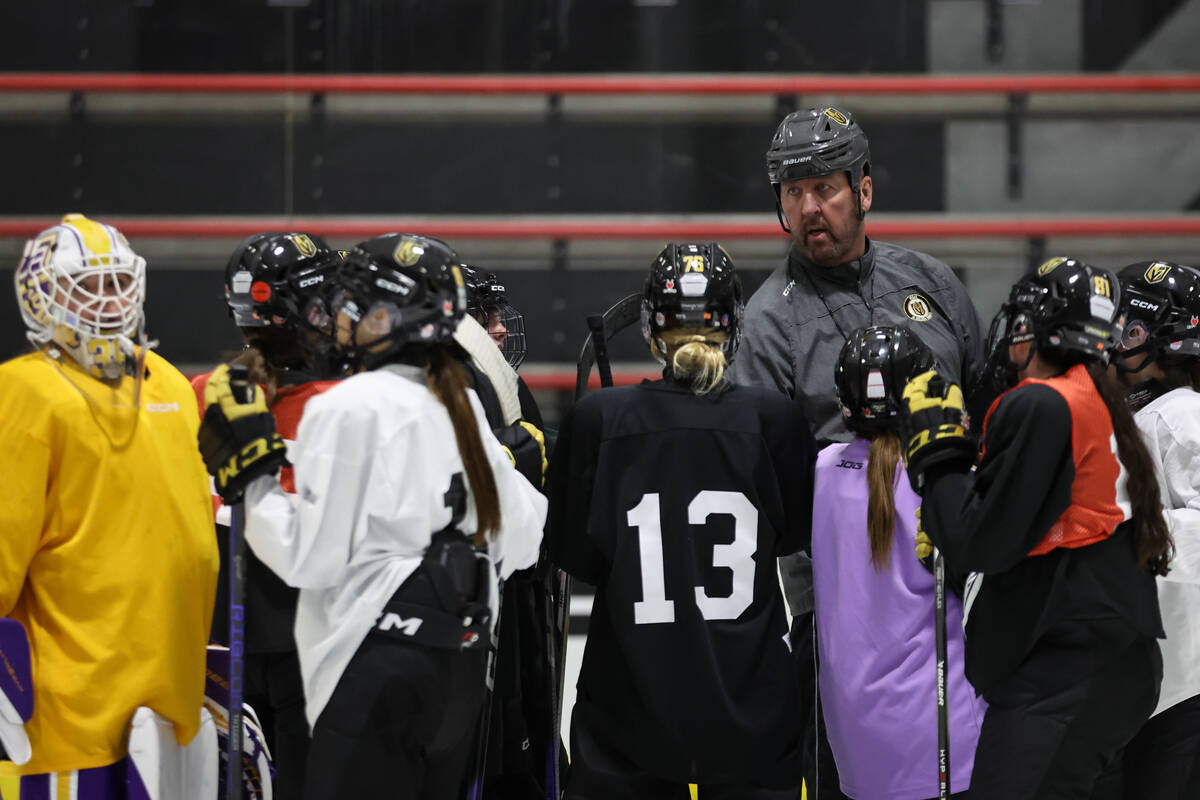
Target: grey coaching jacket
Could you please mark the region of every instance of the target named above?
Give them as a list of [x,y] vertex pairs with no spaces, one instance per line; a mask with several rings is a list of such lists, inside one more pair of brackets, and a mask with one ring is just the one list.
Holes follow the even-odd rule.
[[[808,419],[815,438],[822,444],[853,439],[842,423],[834,382],[835,365],[846,335],[868,325],[906,325],[934,352],[941,373],[963,386],[983,364],[984,332],[966,289],[946,264],[922,253],[893,244],[868,240],[867,251],[861,259],[832,268],[818,267],[791,250],[785,264],[773,271],[747,304],[742,339],[729,373],[731,382],[779,389],[798,401]],[[803,553],[784,560],[784,582],[793,615],[811,611],[811,563]]]

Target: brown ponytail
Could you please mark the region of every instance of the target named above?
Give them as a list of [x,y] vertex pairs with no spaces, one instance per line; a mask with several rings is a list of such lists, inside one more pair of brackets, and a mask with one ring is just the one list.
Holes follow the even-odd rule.
[[869,492],[867,525],[872,564],[877,572],[890,567],[890,552],[894,535],[895,519],[894,489],[897,478],[897,465],[901,456],[901,442],[896,434],[889,431],[871,436],[867,470]]
[[428,348],[428,369],[427,386],[446,408],[454,429],[458,448],[475,502],[477,517],[476,546],[483,546],[486,538],[492,538],[499,531],[501,520],[498,491],[481,437],[476,419],[467,394],[468,380],[461,366],[445,346],[433,345]]
[[1164,517],[1154,463],[1137,427],[1122,390],[1108,375],[1104,365],[1091,361],[1087,366],[1087,370],[1110,415],[1117,444],[1118,456],[1127,473],[1127,490],[1131,503],[1134,526],[1134,539],[1138,563],[1154,575],[1167,575],[1169,562],[1175,551]]
[[1154,361],[1165,374],[1164,383],[1172,388],[1187,387],[1200,393],[1200,359],[1172,354],[1163,354]]

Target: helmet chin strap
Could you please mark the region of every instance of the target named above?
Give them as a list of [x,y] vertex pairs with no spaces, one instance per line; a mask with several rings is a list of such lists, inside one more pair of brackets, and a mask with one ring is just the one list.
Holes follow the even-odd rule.
[[[1121,374],[1136,374],[1140,373],[1150,366],[1156,360],[1157,354],[1150,340],[1143,344],[1127,350],[1117,352],[1116,357],[1111,359],[1111,362]],[[1137,368],[1126,367],[1125,358],[1148,352],[1148,356]]]
[[[792,230],[786,222],[786,218],[782,210],[781,202],[777,195],[776,205],[777,215],[781,227],[785,233],[791,234]],[[779,187],[776,186],[777,192]]]

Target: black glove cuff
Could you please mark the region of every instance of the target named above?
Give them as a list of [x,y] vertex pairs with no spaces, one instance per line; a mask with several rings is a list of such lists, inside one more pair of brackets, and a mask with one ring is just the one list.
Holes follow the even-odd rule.
[[976,461],[976,448],[969,439],[962,437],[951,437],[925,445],[910,457],[906,470],[912,487],[916,493],[922,494],[932,477],[949,472],[964,473],[969,471]]

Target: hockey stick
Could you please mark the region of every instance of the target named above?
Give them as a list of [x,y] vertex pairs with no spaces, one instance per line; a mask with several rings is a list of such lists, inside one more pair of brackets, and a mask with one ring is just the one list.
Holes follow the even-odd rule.
[[497,580],[497,618],[492,628],[487,653],[487,662],[485,670],[485,699],[479,723],[479,736],[476,744],[475,765],[467,792],[467,800],[481,800],[483,796],[483,788],[487,771],[487,757],[493,699],[498,651],[499,629],[502,619],[500,615],[503,607],[503,582]]
[[[227,764],[225,779],[226,800],[241,800],[243,792],[242,771],[242,741],[244,688],[243,684],[244,636],[244,596],[245,562],[244,509],[242,501],[231,504],[228,549],[229,655],[229,677]],[[237,402],[248,403],[253,401],[253,387],[250,383],[248,367],[244,365],[230,366],[230,388]]]
[[937,696],[939,800],[947,800],[950,795],[950,764],[948,715],[946,613],[945,566],[942,553],[935,548],[933,555],[935,590],[935,639],[937,682]]
[[[582,346],[577,364],[575,400],[579,400],[587,393],[592,367],[596,366],[602,388],[612,387],[613,383],[611,365],[608,356],[607,343],[617,334],[641,319],[641,294],[632,294],[617,302],[602,315],[588,315],[587,320],[589,332]],[[566,657],[569,634],[569,615],[572,580],[566,572],[559,570],[558,575],[558,591],[555,599],[554,620],[560,635],[560,667],[557,678],[551,677],[557,684],[557,693],[553,702],[552,752],[547,754],[547,792],[549,800],[558,800],[560,795],[561,771],[559,743],[561,730],[566,671]]]

